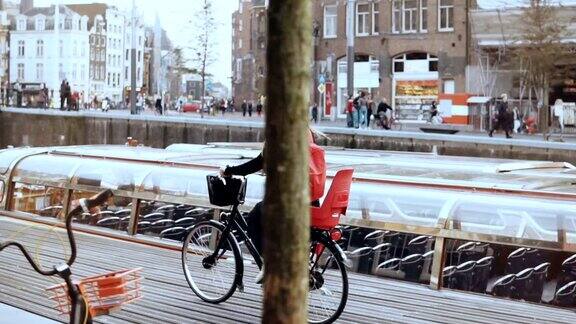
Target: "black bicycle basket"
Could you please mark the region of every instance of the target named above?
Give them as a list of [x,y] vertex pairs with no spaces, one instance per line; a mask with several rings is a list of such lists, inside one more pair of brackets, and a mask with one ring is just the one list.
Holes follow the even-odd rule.
[[246,186],[247,180],[243,177],[221,177],[217,175],[208,175],[207,180],[210,203],[216,206],[229,206],[244,203],[246,192]]

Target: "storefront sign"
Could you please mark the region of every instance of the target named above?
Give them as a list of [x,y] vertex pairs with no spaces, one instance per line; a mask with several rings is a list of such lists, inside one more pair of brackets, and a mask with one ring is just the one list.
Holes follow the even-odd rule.
[[432,96],[438,96],[438,80],[424,80],[422,81],[397,81],[396,86],[396,96],[415,96],[419,97],[423,96],[427,97]]

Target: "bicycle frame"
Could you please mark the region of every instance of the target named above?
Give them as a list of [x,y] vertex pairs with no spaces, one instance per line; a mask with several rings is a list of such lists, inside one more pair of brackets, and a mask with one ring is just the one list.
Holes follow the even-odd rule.
[[[246,231],[247,224],[245,220],[240,213],[238,209],[238,204],[233,206],[231,211],[229,215],[223,214],[225,217],[219,221],[224,224],[225,228],[222,234],[222,237],[225,238],[232,234],[235,229],[244,241],[247,248],[249,252],[252,256],[259,269],[262,269],[263,265],[263,259],[252,242]],[[222,245],[224,240],[220,239],[216,248],[212,256],[215,260],[217,258],[220,250],[225,250]]]

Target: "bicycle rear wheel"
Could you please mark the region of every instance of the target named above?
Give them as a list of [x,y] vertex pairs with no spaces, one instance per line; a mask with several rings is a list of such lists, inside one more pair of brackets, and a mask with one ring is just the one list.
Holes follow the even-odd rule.
[[[309,323],[332,323],[341,315],[345,307],[348,296],[348,278],[344,263],[337,257],[339,253],[335,246],[331,244],[324,246],[320,243],[316,243],[311,249],[310,270],[310,288],[308,300],[308,319]],[[321,254],[314,253],[319,250],[323,250]]]
[[[223,236],[223,232],[225,228],[223,224],[211,221],[199,223],[193,227],[184,240],[182,251],[182,264],[184,273],[189,286],[198,297],[207,302],[217,304],[225,301],[232,296],[240,282],[243,271],[243,265],[240,250],[236,241],[232,235]],[[215,254],[215,250],[221,240],[226,240],[221,244],[221,248]]]

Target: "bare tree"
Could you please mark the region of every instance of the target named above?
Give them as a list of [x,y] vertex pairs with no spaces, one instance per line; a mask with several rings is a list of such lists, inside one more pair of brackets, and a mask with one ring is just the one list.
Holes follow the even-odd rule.
[[312,11],[311,0],[270,0],[269,4],[267,65],[268,69],[266,84],[268,99],[266,119],[266,131],[265,168],[267,175],[264,205],[264,250],[265,270],[263,323],[306,323],[307,311],[309,241],[310,229],[309,211],[310,205],[308,182],[308,164],[309,152],[307,135],[308,127],[308,119],[307,104],[309,99],[311,83],[310,69],[312,57]]
[[202,0],[202,7],[196,14],[194,20],[198,35],[196,36],[195,45],[193,46],[195,66],[201,78],[201,115],[203,118],[203,111],[205,103],[206,87],[206,79],[211,76],[207,71],[209,67],[214,61],[214,56],[215,38],[211,34],[217,26],[213,13],[213,5],[211,0]]
[[517,62],[522,65],[521,69],[525,71],[522,76],[522,83],[529,87],[529,91],[534,89],[537,99],[542,105],[539,114],[539,127],[545,136],[548,131],[550,118],[549,101],[550,80],[560,71],[557,65],[566,54],[566,50],[561,41],[566,34],[567,27],[559,17],[559,12],[563,8],[549,0],[528,0],[527,5],[523,9],[519,20],[521,24],[521,31],[517,41],[518,46],[515,51]]
[[170,54],[172,55],[172,63],[169,67],[168,74],[170,93],[173,98],[176,98],[182,94],[181,87],[182,78],[186,74],[194,73],[198,73],[196,69],[188,67],[188,59],[185,58],[182,47],[175,47]]

